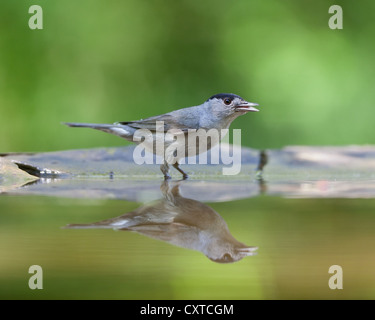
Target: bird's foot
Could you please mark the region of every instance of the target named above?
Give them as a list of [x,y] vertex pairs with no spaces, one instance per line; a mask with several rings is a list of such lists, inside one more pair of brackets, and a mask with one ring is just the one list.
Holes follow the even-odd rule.
[[169,174],[165,174],[164,176],[164,180],[167,181],[167,180],[171,180],[171,176]]

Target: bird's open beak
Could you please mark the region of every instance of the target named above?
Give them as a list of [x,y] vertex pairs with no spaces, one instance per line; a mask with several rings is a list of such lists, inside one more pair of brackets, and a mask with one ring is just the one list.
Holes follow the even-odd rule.
[[258,104],[245,101],[242,101],[240,104],[235,107],[236,111],[256,112],[259,111],[257,108],[254,107],[259,106]]
[[245,247],[243,248],[238,248],[237,251],[241,256],[250,256],[257,255],[256,249],[257,251],[258,247]]

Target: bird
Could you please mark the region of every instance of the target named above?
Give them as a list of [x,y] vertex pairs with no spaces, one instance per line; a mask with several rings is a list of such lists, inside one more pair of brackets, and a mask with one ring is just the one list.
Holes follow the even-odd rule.
[[181,195],[180,188],[181,184],[186,182],[181,180],[173,183],[167,180],[161,183],[160,189],[163,196],[161,199],[145,204],[134,210],[120,216],[92,223],[82,224],[69,224],[62,228],[67,229],[110,229],[124,231],[132,231],[142,235],[169,243],[176,246],[198,251],[202,252],[209,260],[219,263],[230,263],[238,261],[248,256],[256,256],[258,247],[254,246],[249,246],[235,239],[229,230],[227,223],[215,210],[199,201],[187,198]]
[[[233,121],[240,116],[250,112],[255,112],[260,111],[256,108],[258,104],[247,101],[238,95],[231,93],[220,93],[212,96],[203,103],[199,105],[176,110],[163,114],[135,121],[117,122],[110,124],[80,123],[70,122],[63,123],[70,127],[82,127],[95,129],[115,135],[135,143],[141,143],[141,139],[135,139],[140,131],[146,131],[150,133],[151,137],[151,143],[146,150],[163,157],[163,161],[160,168],[165,180],[171,179],[169,172],[169,163],[181,173],[184,179],[188,179],[188,174],[180,168],[179,160],[188,156],[197,155],[207,151],[219,143],[223,137],[222,130],[228,129]],[[210,139],[202,148],[198,144],[193,147],[189,146],[188,135],[192,131],[201,129],[207,131],[215,129],[219,134],[217,139]],[[184,137],[184,143],[179,144],[177,148],[186,151],[180,153],[175,150],[171,153],[169,146],[176,141],[175,137],[167,139],[165,138],[169,132],[175,133],[176,136],[180,135]],[[160,139],[157,132],[164,134],[162,141],[164,147],[161,151],[155,147]],[[169,160],[175,156],[174,162]]]

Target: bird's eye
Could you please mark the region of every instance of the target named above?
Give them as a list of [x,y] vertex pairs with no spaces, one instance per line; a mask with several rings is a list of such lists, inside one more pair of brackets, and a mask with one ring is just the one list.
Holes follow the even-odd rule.
[[231,260],[231,255],[229,253],[225,253],[223,257],[224,260],[227,261]]
[[225,97],[224,102],[226,105],[230,105],[232,101],[230,100],[232,99],[226,98]]

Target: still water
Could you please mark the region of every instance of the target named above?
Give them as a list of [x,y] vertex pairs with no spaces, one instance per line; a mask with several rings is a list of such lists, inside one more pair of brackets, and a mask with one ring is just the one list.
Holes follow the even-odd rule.
[[[343,184],[306,181],[297,185],[287,184],[291,192],[281,195],[266,191],[275,190],[280,187],[268,182],[244,183],[212,183],[208,181],[173,181],[168,183],[157,181],[128,181],[119,179],[112,181],[114,192],[107,192],[104,197],[99,182],[76,181],[82,193],[65,193],[64,181],[49,181],[19,188],[19,193],[3,193],[0,197],[0,299],[267,299],[375,299],[375,199],[358,196],[358,187],[355,199],[349,193],[332,193],[333,189],[341,190]],[[343,268],[343,290],[331,290],[328,285],[329,277],[328,268],[337,264]],[[43,290],[29,290],[28,283],[30,276],[28,270],[34,264],[43,268]],[[46,185],[49,191],[41,192]],[[125,190],[122,197],[118,190]],[[366,181],[373,186],[375,181]]]

